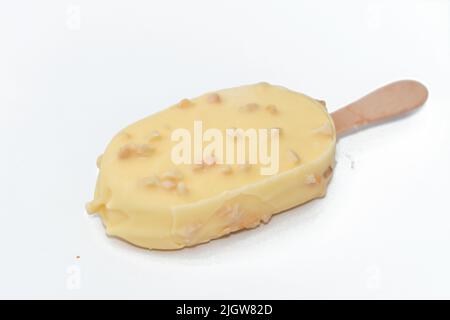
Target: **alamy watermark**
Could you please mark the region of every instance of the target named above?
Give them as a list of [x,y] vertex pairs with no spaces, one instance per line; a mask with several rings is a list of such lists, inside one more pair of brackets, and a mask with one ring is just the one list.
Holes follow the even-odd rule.
[[225,129],[225,135],[222,130],[215,128],[210,128],[203,130],[203,121],[193,121],[193,136],[190,130],[183,128],[179,128],[172,131],[171,140],[178,143],[172,148],[171,155],[171,159],[174,164],[195,164],[200,165],[205,164],[248,165],[260,164],[260,175],[272,175],[278,173],[279,169],[279,138],[280,132],[279,128],[261,129],[250,128],[245,130],[241,128],[231,128]]
[[81,28],[81,10],[79,5],[73,4],[71,4],[67,6],[66,11],[66,27],[70,30],[80,30]]
[[79,290],[81,287],[81,270],[80,266],[76,265],[70,265],[66,270],[66,288],[69,290]]

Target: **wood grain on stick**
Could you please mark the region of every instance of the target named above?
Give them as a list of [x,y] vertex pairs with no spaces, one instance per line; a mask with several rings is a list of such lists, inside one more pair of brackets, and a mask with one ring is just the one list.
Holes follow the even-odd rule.
[[428,91],[424,85],[416,81],[410,80],[402,80],[387,85],[378,89],[358,100],[332,113],[332,117],[335,124],[337,135],[342,134],[354,130],[363,126],[391,119],[391,118],[405,114],[423,105],[427,99],[428,95]]

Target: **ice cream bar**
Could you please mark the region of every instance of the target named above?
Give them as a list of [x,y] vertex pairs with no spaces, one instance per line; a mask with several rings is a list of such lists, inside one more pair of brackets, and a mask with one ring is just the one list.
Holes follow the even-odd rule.
[[[279,86],[261,83],[211,92],[192,99],[186,99],[158,113],[134,123],[117,134],[97,161],[99,173],[94,199],[87,206],[87,212],[99,214],[109,235],[121,238],[140,247],[156,249],[177,249],[206,242],[243,229],[251,229],[268,222],[273,215],[325,195],[335,164],[336,128],[341,133],[362,125],[408,111],[424,102],[422,87],[417,82],[405,81],[395,91],[389,86],[330,116],[324,102]],[[384,105],[382,109],[376,101],[383,98],[384,103],[397,108],[395,112]],[[396,96],[408,96],[418,94],[409,101],[391,99]]]

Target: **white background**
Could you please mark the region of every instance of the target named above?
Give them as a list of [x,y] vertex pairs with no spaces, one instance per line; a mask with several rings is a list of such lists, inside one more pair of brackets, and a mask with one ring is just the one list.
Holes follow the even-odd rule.
[[[241,1],[93,1],[2,1],[0,8],[0,297],[7,298],[409,298],[450,298],[450,98],[449,1]],[[193,248],[174,252],[146,251],[107,237],[98,218],[87,216],[83,206],[92,196],[97,173],[95,161],[113,135],[124,126],[186,97],[193,97],[211,90],[262,81],[279,84],[325,100],[332,111],[389,82],[404,78],[418,79],[428,86],[431,95],[424,108],[407,118],[363,131],[342,139],[337,146],[337,167],[326,198],[311,202],[274,218],[268,225]]]

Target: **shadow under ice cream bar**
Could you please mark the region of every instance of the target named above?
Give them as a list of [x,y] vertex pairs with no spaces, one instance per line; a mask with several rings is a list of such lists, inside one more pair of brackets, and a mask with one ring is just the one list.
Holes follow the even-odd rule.
[[[176,105],[133,124],[116,135],[98,161],[99,173],[94,200],[87,205],[88,212],[100,214],[109,235],[116,236],[141,247],[157,249],[177,249],[206,242],[242,229],[249,229],[268,222],[272,215],[302,204],[312,199],[324,196],[335,165],[335,156],[336,135],[407,112],[423,104],[427,97],[427,89],[416,81],[400,81],[382,88],[330,115],[322,102],[284,88],[263,83],[223,90],[207,94],[191,100],[185,99]],[[213,154],[199,163],[175,165],[171,157],[173,145],[171,134],[176,128],[186,128],[193,135],[193,122],[202,120],[204,129],[215,128],[225,133],[227,128],[279,129],[278,172],[270,176],[260,175],[261,164],[230,164],[217,161]]]

